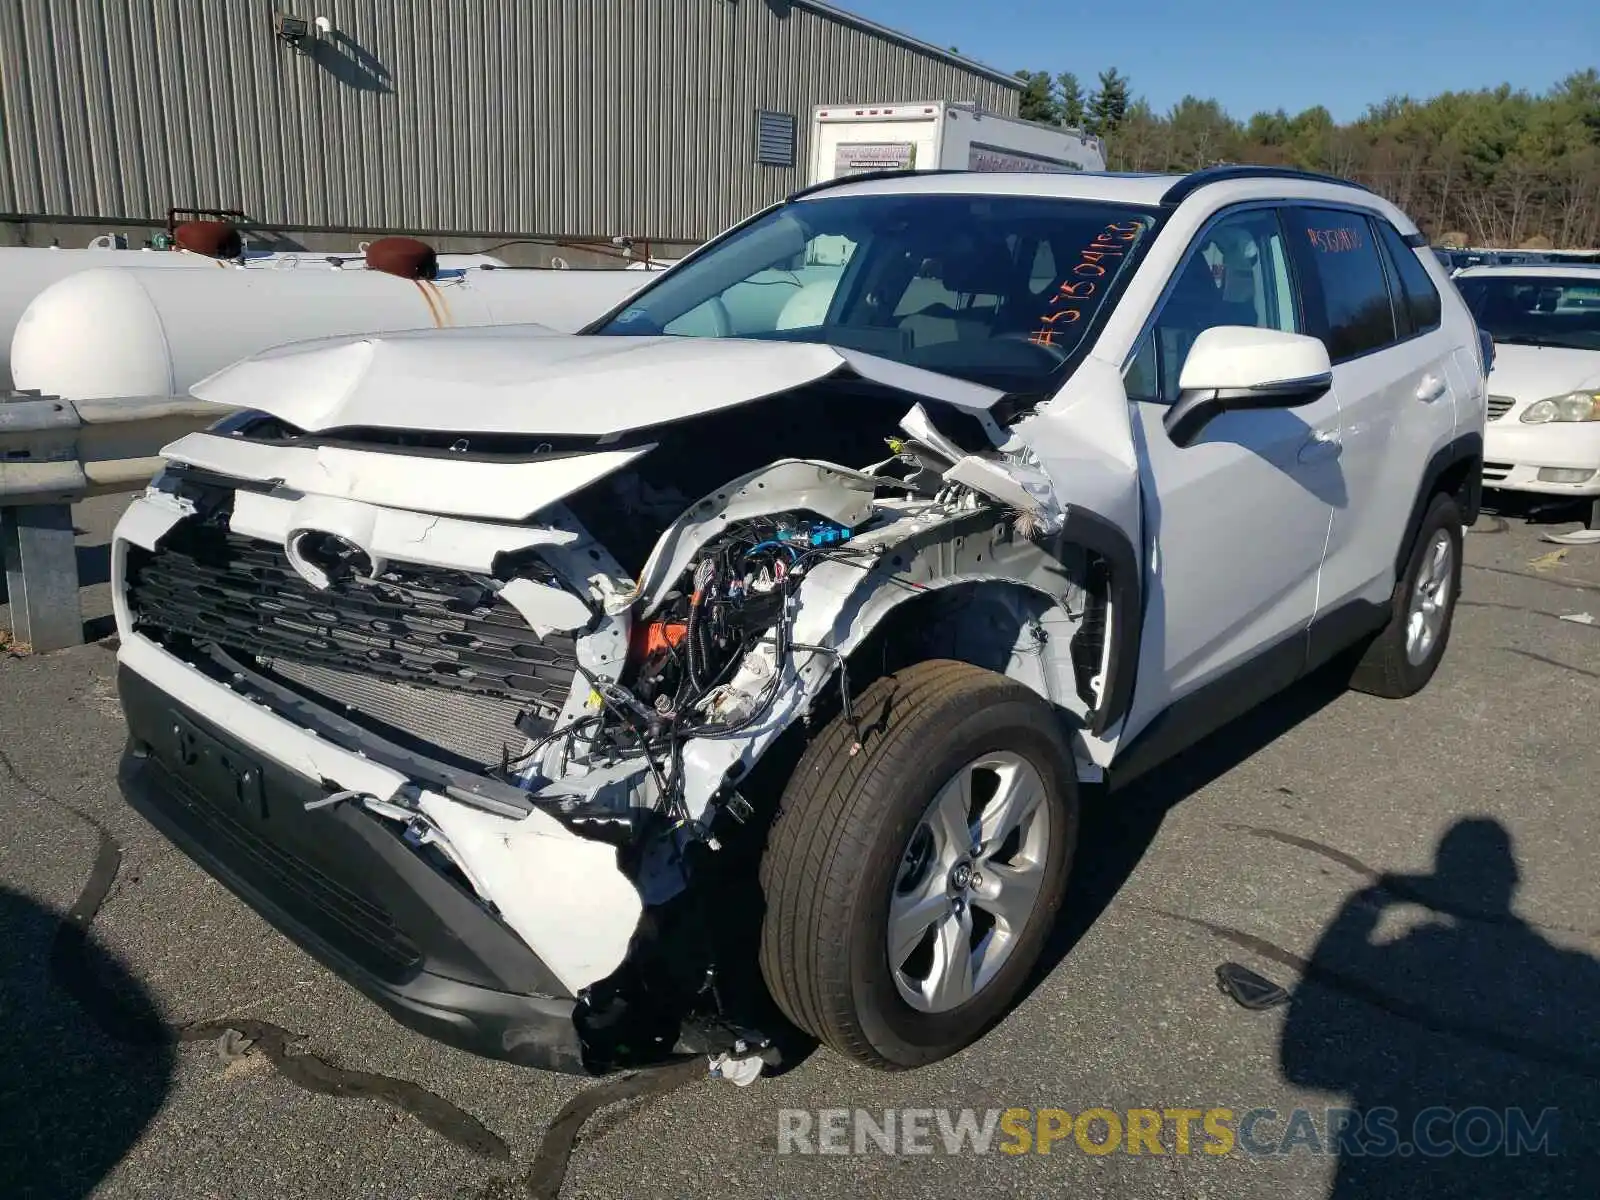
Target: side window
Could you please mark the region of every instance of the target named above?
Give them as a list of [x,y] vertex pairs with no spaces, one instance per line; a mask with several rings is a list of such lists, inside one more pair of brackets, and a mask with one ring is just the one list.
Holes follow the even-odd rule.
[[1386,346],[1396,341],[1397,332],[1387,280],[1371,226],[1365,215],[1345,211],[1307,208],[1291,213],[1291,235],[1297,239],[1319,283],[1325,309],[1326,328],[1322,336],[1332,361],[1337,363]]
[[1379,229],[1381,237],[1397,272],[1403,301],[1412,334],[1420,334],[1437,328],[1441,321],[1442,302],[1438,292],[1416,252],[1387,221],[1374,218],[1372,223]]
[[1156,322],[1139,345],[1124,377],[1129,398],[1172,403],[1176,398],[1184,360],[1202,331],[1217,326],[1245,326],[1299,332],[1302,327],[1283,230],[1276,210],[1252,209],[1226,217],[1203,230],[1191,247],[1165,299]]

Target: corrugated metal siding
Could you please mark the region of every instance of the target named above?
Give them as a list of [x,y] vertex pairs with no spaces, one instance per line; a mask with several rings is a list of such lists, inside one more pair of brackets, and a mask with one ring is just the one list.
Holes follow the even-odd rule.
[[[320,0],[300,16],[327,15],[336,29],[301,53],[276,41],[269,0],[0,0],[0,214],[163,219],[169,204],[238,208],[263,225],[702,239],[804,183],[810,110],[816,104],[933,99],[969,100],[1014,115],[1017,92],[1006,83],[810,8],[783,0]],[[755,164],[756,110],[792,112],[801,131],[794,169]]]

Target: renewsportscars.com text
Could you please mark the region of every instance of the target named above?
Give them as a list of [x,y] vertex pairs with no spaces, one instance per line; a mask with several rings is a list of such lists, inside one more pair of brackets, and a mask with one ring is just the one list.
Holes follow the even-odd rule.
[[1435,1106],[1404,1116],[1393,1107],[1274,1110],[1270,1108],[1089,1108],[1073,1111],[1058,1108],[952,1109],[943,1108],[778,1110],[777,1153],[835,1155],[1026,1154],[1079,1153],[1090,1155],[1336,1155],[1344,1157],[1421,1157],[1558,1154],[1559,1114],[1553,1107],[1534,1114],[1522,1109],[1456,1108]]

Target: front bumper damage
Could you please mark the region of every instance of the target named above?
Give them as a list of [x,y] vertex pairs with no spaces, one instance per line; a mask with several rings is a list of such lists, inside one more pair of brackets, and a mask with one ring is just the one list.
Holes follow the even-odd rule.
[[[594,1071],[669,1055],[676,1045],[617,1046],[628,1030],[585,1041],[586,997],[636,950],[644,905],[637,885],[618,866],[618,846],[577,833],[551,813],[593,798],[597,786],[578,779],[531,790],[487,780],[458,762],[430,758],[289,687],[246,655],[192,643],[165,644],[130,605],[129,557],[151,553],[195,514],[154,490],[133,502],[118,528],[113,550],[113,586],[121,639],[118,674],[131,738],[121,778],[125,797],[180,847],[305,948],[408,1026],[474,1052],[559,1071]],[[546,552],[578,544],[570,535],[479,525],[476,539],[433,519],[398,534],[368,531],[368,546],[404,545],[408,559],[483,566],[511,540],[546,539]],[[610,669],[626,637],[611,621],[587,635],[578,660],[591,672]],[[240,493],[233,526],[252,535],[298,503]],[[532,592],[514,597],[530,628],[561,608],[540,609]],[[377,515],[379,526],[411,515],[349,503],[338,512]],[[442,533],[449,552],[434,553],[428,538]]]
[[565,1073],[585,1071],[584,1051],[575,1020],[576,1000],[524,941],[356,805],[308,813],[303,806],[325,795],[319,784],[241,742],[126,664],[119,670],[119,691],[130,728],[120,775],[121,790],[131,806],[206,870],[312,955],[409,1027],[465,1051]]

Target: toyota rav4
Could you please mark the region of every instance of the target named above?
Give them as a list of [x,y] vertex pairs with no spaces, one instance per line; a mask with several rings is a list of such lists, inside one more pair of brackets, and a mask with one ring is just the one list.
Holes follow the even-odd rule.
[[128,801],[273,924],[406,1023],[457,1046],[527,1064],[597,1073],[689,1053],[755,1056],[786,1019],[849,1058],[880,1068],[909,1068],[951,1055],[993,1026],[1025,985],[1064,897],[1085,784],[1128,780],[1324,663],[1345,662],[1362,691],[1403,698],[1426,685],[1445,651],[1481,470],[1486,364],[1475,323],[1411,221],[1377,195],[1338,181],[1267,168],[1219,168],[1184,177],[910,173],[846,180],[801,192],[712,241],[578,336],[502,328],[359,337],[286,346],[234,365],[194,389],[234,412],[165,449],[166,469],[123,517],[113,546],[121,693],[131,735],[121,777]]

